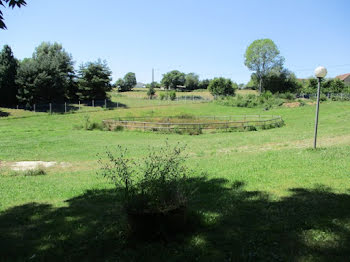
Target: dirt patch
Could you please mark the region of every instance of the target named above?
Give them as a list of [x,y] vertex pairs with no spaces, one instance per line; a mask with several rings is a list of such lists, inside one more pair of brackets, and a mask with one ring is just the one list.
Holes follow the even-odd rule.
[[290,102],[288,103],[284,103],[283,105],[284,107],[293,108],[300,107],[300,102]]
[[31,170],[35,169],[39,167],[43,167],[46,168],[55,166],[57,163],[58,162],[53,162],[35,161],[21,161],[13,164],[12,164],[10,168],[15,171],[22,171]]

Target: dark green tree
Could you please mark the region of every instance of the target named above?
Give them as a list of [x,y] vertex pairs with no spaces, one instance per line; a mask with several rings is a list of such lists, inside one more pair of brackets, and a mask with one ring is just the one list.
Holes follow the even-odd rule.
[[26,58],[20,62],[20,66],[19,66],[17,74],[16,83],[18,86],[18,93],[17,97],[20,104],[23,104],[28,106],[29,107],[37,102],[36,99],[37,96],[36,91],[37,91],[36,86],[36,79],[38,72],[37,68],[37,64],[35,63],[34,59],[28,58]]
[[[5,7],[7,6],[13,9],[14,7],[18,7],[19,8],[26,5],[26,1],[22,0],[0,0],[0,6]],[[7,29],[6,25],[5,25],[2,11],[0,9],[0,29]]]
[[91,62],[81,65],[78,74],[78,96],[80,100],[92,100],[103,99],[107,98],[107,92],[111,90],[111,75],[112,73],[109,68],[106,62],[102,62],[100,59],[96,62]]
[[231,96],[235,95],[235,92],[238,87],[238,85],[230,80],[222,77],[218,78],[214,78],[212,81],[211,79],[208,89],[212,95],[217,96]]
[[186,77],[185,73],[183,73],[177,70],[173,70],[173,71],[167,73],[163,75],[163,77],[161,81],[161,84],[165,86],[166,89],[177,89],[179,85],[180,86],[184,86],[185,84],[185,77]]
[[[31,59],[26,59],[24,63],[20,63],[20,73],[18,76],[17,81],[20,90],[17,98],[22,102],[29,103],[61,102],[68,99],[72,99],[72,97],[68,97],[73,93],[71,89],[74,87],[74,78],[75,76],[72,58],[62,47],[62,45],[55,43],[53,44],[44,42],[39,46],[36,49]],[[27,97],[31,97],[31,101],[28,101]],[[28,68],[29,64],[31,68]]]
[[123,92],[130,91],[136,86],[137,82],[135,73],[130,72],[126,74],[122,80],[121,78],[117,80],[116,84],[115,84],[118,89],[119,92]]
[[[263,79],[264,85],[264,89],[265,91],[269,91],[272,93],[284,93],[288,92],[295,93],[300,92],[301,88],[302,90],[302,86],[297,80],[295,74],[290,71],[286,69],[281,69],[283,70],[274,70],[268,73]],[[255,86],[259,86],[258,78],[254,73],[251,79],[255,82]]]
[[17,71],[18,66],[18,62],[13,55],[11,48],[7,45],[5,45],[0,53],[0,106],[5,106],[3,107],[11,106],[15,105],[17,101],[17,86],[15,82]]
[[207,89],[209,85],[210,81],[209,79],[203,79],[205,80],[201,80],[199,83],[198,88],[201,89]]
[[245,55],[245,64],[250,70],[254,71],[259,83],[259,88],[260,94],[263,90],[264,84],[264,80],[269,73],[277,68],[282,68],[285,59],[281,56],[279,51],[275,43],[270,39],[259,39],[250,44],[246,50]]
[[186,90],[193,90],[198,89],[199,83],[199,76],[197,74],[193,73],[188,73],[190,74],[186,74],[185,78],[185,82]]

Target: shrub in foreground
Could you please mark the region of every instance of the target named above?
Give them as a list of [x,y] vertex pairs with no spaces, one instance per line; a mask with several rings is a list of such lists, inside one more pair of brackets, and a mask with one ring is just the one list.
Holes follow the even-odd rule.
[[122,201],[132,230],[137,233],[157,233],[162,230],[177,230],[183,226],[185,222],[185,208],[187,204],[188,192],[187,187],[189,182],[188,177],[189,171],[185,164],[185,158],[182,153],[185,147],[178,145],[172,148],[167,142],[163,147],[150,149],[148,154],[142,161],[138,162],[128,157],[128,150],[118,146],[115,152],[106,151],[107,161],[100,158],[99,162],[102,166],[100,174],[114,183],[118,192],[122,192]]

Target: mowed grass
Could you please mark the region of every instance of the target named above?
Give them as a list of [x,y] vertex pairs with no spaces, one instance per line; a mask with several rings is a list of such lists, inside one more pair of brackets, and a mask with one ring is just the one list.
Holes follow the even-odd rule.
[[[318,150],[312,150],[315,107],[311,106],[295,108],[277,108],[270,110],[225,107],[211,103],[189,104],[174,104],[141,108],[130,107],[123,109],[61,115],[36,114],[25,112],[26,118],[0,117],[0,211],[0,259],[6,261],[240,261],[348,261],[350,255],[350,102],[326,102],[321,104]],[[121,145],[128,148],[130,157],[141,159],[150,148],[156,148],[164,144],[166,139],[171,146],[179,142],[187,145],[188,164],[192,169],[192,184],[194,191],[189,203],[189,220],[192,226],[188,232],[153,242],[141,241],[130,238],[126,224],[126,219],[114,190],[108,182],[96,175],[98,169],[97,154],[103,154],[105,149]],[[242,132],[207,134],[197,136],[131,131],[116,132],[79,130],[75,127],[83,123],[85,114],[89,115],[91,121],[99,122],[104,119],[127,116],[171,116],[183,114],[207,115],[273,114],[282,116],[286,125],[280,128],[250,132]],[[13,175],[8,168],[14,162],[24,160],[57,161],[58,165],[47,170],[47,176],[29,176]],[[136,99],[128,99],[124,104],[135,103]]]

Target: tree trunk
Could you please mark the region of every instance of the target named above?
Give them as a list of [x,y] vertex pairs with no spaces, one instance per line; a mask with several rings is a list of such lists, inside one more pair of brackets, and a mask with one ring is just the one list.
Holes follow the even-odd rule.
[[262,77],[260,77],[259,84],[259,92],[261,95],[262,91]]

